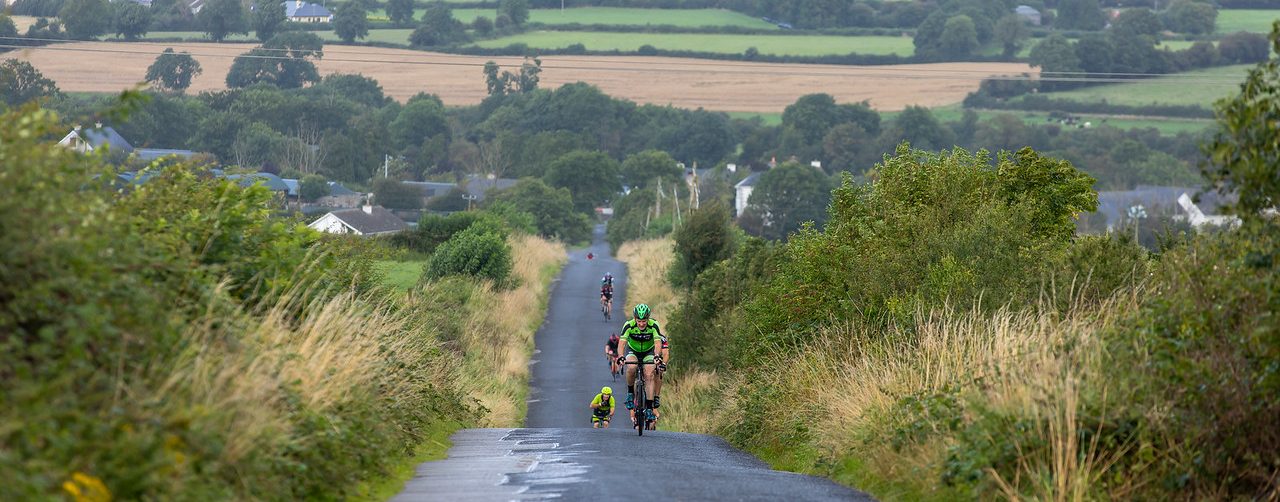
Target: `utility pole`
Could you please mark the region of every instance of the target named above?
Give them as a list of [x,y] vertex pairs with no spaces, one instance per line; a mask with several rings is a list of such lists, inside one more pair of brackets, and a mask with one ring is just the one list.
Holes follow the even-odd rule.
[[673,198],[675,205],[675,222],[673,223],[673,227],[678,226],[677,224],[680,222],[681,216],[679,205],[678,194],[678,186],[673,187]]
[[388,154],[384,154],[384,178],[388,178],[389,177],[388,173],[389,165],[389,156]]
[[660,176],[657,180],[656,195],[655,199],[656,217],[661,217],[662,213],[661,208],[661,200],[663,196],[663,192],[661,186],[661,179]]

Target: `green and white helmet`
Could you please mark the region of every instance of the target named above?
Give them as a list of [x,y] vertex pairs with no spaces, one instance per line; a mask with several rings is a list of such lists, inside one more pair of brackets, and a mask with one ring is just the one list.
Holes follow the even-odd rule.
[[635,306],[633,310],[634,317],[637,319],[648,319],[650,312],[650,307],[646,304],[641,303]]

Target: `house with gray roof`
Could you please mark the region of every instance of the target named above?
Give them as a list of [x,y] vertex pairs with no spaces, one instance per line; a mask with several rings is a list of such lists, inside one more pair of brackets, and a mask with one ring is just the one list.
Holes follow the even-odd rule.
[[191,150],[147,148],[136,148],[113,128],[97,122],[93,128],[84,128],[78,125],[58,142],[58,144],[81,153],[88,153],[106,147],[112,151],[135,155],[140,159],[148,162],[170,156],[189,158],[195,154]]
[[469,196],[472,196],[476,202],[483,201],[489,192],[497,190],[501,190],[509,188],[516,184],[519,180],[504,178],[490,178],[485,176],[475,175],[470,175],[464,181],[463,188]]
[[360,208],[331,211],[307,226],[311,228],[322,232],[336,234],[348,234],[365,236],[395,233],[409,228],[408,224],[381,206],[372,206],[367,204]]
[[1185,221],[1196,227],[1207,225],[1235,225],[1239,221],[1230,216],[1222,216],[1217,214],[1220,208],[1230,202],[1215,192],[1201,193],[1199,203],[1192,200],[1192,195],[1197,193],[1198,189],[1187,187],[1139,185],[1132,190],[1098,192],[1099,201],[1097,214],[1088,218],[1095,221],[1091,230],[1111,232],[1117,230],[1132,219],[1130,214],[1141,214],[1151,218],[1160,213],[1172,215],[1175,220]]

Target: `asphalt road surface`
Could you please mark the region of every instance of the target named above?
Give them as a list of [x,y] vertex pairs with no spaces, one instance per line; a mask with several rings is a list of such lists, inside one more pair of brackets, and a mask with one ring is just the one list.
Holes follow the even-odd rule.
[[[604,341],[625,321],[626,268],[611,257],[600,226],[590,248],[573,251],[551,293],[547,316],[535,339],[526,429],[465,429],[454,434],[448,459],[421,464],[395,501],[617,500],[634,496],[642,500],[871,500],[870,496],[821,478],[771,470],[765,463],[714,436],[650,430],[641,438],[630,428],[625,409],[616,411],[614,429],[591,430],[589,402],[602,385],[612,385],[620,403],[625,395],[625,382],[611,380],[603,353]],[[599,278],[607,271],[615,275],[614,322],[605,324],[598,306]],[[656,312],[660,320],[668,313]]]

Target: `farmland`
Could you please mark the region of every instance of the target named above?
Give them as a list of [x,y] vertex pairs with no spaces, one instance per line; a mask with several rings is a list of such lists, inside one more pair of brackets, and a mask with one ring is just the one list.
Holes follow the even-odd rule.
[[[683,27],[722,26],[732,26],[755,29],[778,29],[774,25],[741,13],[720,9],[657,9],[602,7],[581,7],[569,9],[531,9],[528,22],[552,25],[577,24],[624,25],[661,25]],[[496,17],[496,9],[452,9],[453,17],[464,23],[469,23],[482,16],[492,19]],[[387,14],[381,9],[369,11],[369,16],[375,18],[385,18]],[[416,9],[414,18],[419,21],[426,9]]]
[[1259,33],[1269,33],[1273,22],[1280,19],[1280,10],[1244,9],[1236,10],[1219,10],[1215,28],[1219,35],[1243,31]]
[[533,48],[562,48],[577,43],[583,44],[588,50],[609,50],[634,51],[644,45],[666,50],[682,50],[732,54],[743,52],[753,46],[762,54],[804,56],[841,55],[848,53],[909,56],[915,51],[910,37],[876,36],[843,37],[839,36],[738,35],[728,34],[688,34],[545,31],[534,31],[476,43],[479,47],[496,48],[521,43]]
[[1103,85],[1068,91],[1045,93],[1041,95],[1058,99],[1068,99],[1083,102],[1104,102],[1120,105],[1146,105],[1151,104],[1174,105],[1196,105],[1208,108],[1215,101],[1237,90],[1238,83],[1242,81],[1247,71],[1253,65],[1234,65],[1181,73],[1137,82]]
[[[912,104],[931,107],[957,103],[986,76],[1035,71],[1020,63],[951,63],[865,67],[851,66],[766,64],[655,57],[549,56],[543,58],[542,87],[555,88],[565,83],[583,81],[599,86],[605,93],[641,103],[722,111],[779,112],[804,94],[826,92],[842,102],[869,100],[877,110],[896,110]],[[254,44],[81,42],[26,50],[4,55],[28,60],[66,92],[116,92],[142,81],[147,67],[166,46],[193,53],[205,71],[195,79],[189,92],[225,89],[224,79],[234,57],[249,50]],[[318,62],[320,73],[359,73],[376,79],[390,96],[402,101],[419,92],[437,93],[448,106],[476,105],[487,95],[480,68],[490,58],[506,66],[519,65],[517,57],[475,57],[386,48],[335,46],[326,49],[324,58]],[[67,55],[86,50],[96,51],[93,58],[74,58]]]

